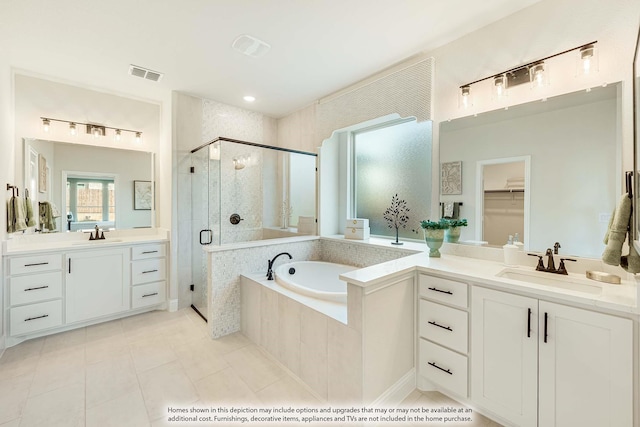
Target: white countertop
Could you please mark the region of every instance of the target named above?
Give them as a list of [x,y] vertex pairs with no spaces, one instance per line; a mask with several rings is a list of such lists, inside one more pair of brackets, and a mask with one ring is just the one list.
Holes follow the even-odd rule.
[[[584,273],[569,273],[569,277],[584,280],[602,288],[602,293],[594,294],[506,278],[497,276],[508,266],[501,262],[465,257],[443,253],[440,258],[430,258],[427,252],[423,252],[353,271],[340,275],[340,279],[352,284],[363,287],[372,286],[412,271],[417,271],[429,274],[444,276],[471,284],[477,284],[546,299],[567,302],[584,306],[599,307],[603,309],[627,313],[639,313],[637,302],[638,298],[638,287],[635,281],[623,276],[622,284],[614,285],[586,279]],[[508,267],[517,271],[531,272],[535,270],[533,266]],[[546,273],[539,273],[552,278],[556,277],[562,281],[562,276]]]
[[23,255],[38,252],[45,252],[63,250],[86,250],[87,248],[110,247],[152,242],[161,242],[170,240],[168,230],[156,228],[147,228],[143,229],[104,231],[105,240],[89,241],[89,233],[74,232],[16,235],[2,242],[2,256]]

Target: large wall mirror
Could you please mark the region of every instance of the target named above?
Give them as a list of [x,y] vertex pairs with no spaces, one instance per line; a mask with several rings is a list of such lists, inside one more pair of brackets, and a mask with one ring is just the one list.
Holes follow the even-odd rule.
[[[440,164],[461,162],[462,173],[460,194],[440,195],[440,201],[446,204],[461,203],[459,216],[469,219],[469,226],[462,231],[461,241],[498,245],[506,244],[509,235],[518,233],[527,250],[541,252],[560,241],[562,254],[599,258],[604,248],[603,239],[610,216],[620,194],[621,158],[621,84],[610,85],[564,95],[441,123],[440,131]],[[524,160],[524,168],[489,168],[488,165],[515,165]]]
[[105,229],[122,229],[154,227],[153,154],[147,152],[67,143],[36,139],[24,139],[25,171],[24,184],[38,220],[36,228],[44,232],[80,231],[93,228],[97,225]]
[[634,159],[635,181],[634,216],[634,223],[636,224],[634,240],[640,240],[640,216],[638,213],[638,205],[637,200],[640,195],[638,191],[640,181],[639,177],[640,157],[640,29],[639,29],[633,65],[633,85],[634,125]]

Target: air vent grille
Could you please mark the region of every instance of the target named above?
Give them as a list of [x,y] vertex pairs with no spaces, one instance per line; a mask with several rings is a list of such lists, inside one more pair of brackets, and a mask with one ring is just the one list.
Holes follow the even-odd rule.
[[237,37],[232,44],[232,47],[236,50],[248,56],[255,57],[255,58],[260,57],[264,55],[270,50],[271,46],[267,43],[249,35],[244,34]]
[[162,78],[163,74],[159,72],[150,70],[145,68],[133,65],[130,65],[129,70],[129,74],[133,76],[139,77],[156,82],[158,82]]

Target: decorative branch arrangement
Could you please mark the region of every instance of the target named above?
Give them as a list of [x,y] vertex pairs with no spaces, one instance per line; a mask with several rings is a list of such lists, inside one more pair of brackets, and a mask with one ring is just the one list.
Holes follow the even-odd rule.
[[399,227],[406,228],[409,218],[407,214],[410,210],[407,205],[406,201],[399,199],[398,194],[395,194],[392,198],[391,206],[387,208],[383,215],[384,218],[387,222],[389,228],[395,228],[396,234],[396,241],[391,243],[397,245],[402,245],[403,243],[398,240]]
[[282,222],[282,227],[280,228],[284,229],[288,228],[290,220],[292,215],[293,209],[293,207],[289,205],[289,203],[288,199],[284,199],[282,203],[280,214],[281,214]]

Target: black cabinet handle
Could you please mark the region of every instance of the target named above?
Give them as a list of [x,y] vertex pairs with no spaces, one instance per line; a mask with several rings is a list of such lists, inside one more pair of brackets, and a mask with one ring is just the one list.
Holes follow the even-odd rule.
[[453,295],[454,294],[450,291],[441,290],[434,287],[432,287],[427,289],[434,291],[451,295]]
[[429,321],[428,323],[432,325],[449,331],[453,332],[452,328],[448,326],[444,326],[439,324],[434,321]]
[[31,291],[36,290],[50,288],[48,287],[50,286],[46,285],[44,286],[29,288],[24,289],[24,291]]
[[[208,229],[204,229],[200,231],[200,233],[199,240],[201,245],[207,245],[212,243],[212,242],[213,237],[212,230]],[[203,238],[203,233],[204,233],[207,232],[209,237],[207,241],[204,241]]]
[[142,252],[142,254],[146,254],[157,253],[158,251],[159,250],[155,250],[151,251],[146,251]]
[[432,362],[428,362],[429,365],[434,367],[444,372],[450,374],[448,375],[453,375],[453,374],[449,369],[445,369],[439,366],[436,363]]
[[527,337],[529,338],[531,335],[531,318],[532,312],[531,308],[528,308],[528,312],[527,331]]
[[146,294],[141,297],[143,298],[153,296],[158,295],[158,292],[154,292],[156,293]]
[[71,258],[69,258],[68,261],[68,272],[70,275],[71,271]]
[[50,263],[46,262],[39,262],[41,263],[36,263],[24,264],[25,267],[36,266],[44,265],[48,265]]
[[46,314],[45,315],[29,318],[25,319],[25,323],[27,321],[30,321],[38,319],[45,318],[49,316],[50,315]]
[[153,270],[143,271],[142,274],[144,274],[156,272],[159,270],[155,269]]
[[544,343],[547,343],[547,339],[548,335],[547,331],[548,323],[548,314],[549,313],[545,312],[544,317]]

